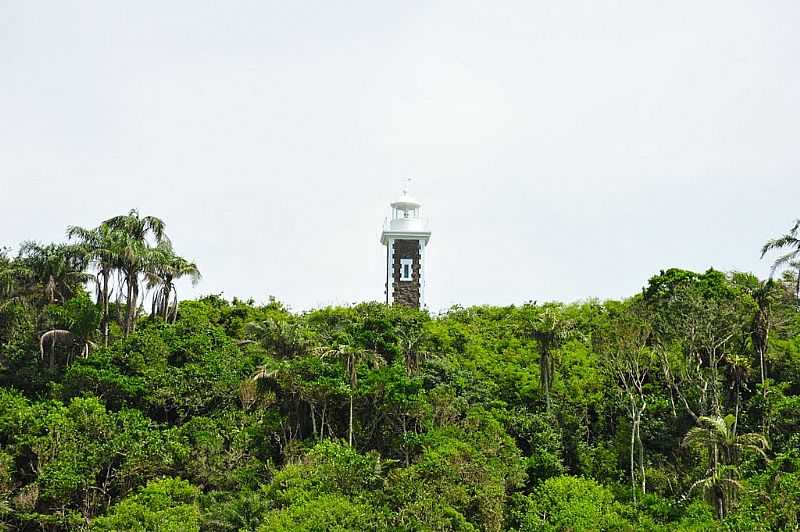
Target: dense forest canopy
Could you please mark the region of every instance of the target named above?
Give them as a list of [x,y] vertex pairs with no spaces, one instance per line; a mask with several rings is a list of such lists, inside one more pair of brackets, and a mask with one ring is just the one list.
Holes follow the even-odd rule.
[[800,527],[800,335],[798,226],[764,246],[763,255],[781,249],[773,279],[762,280],[748,273],[670,269],[654,275],[640,292],[623,301],[528,304],[504,307],[453,308],[441,314],[371,303],[291,313],[279,302],[227,301],[217,296],[180,302],[175,282],[181,278],[199,281],[200,268],[176,253],[163,220],[133,211],[90,228],[70,227],[64,244],[23,243],[18,253],[0,252],[0,521],[9,530],[309,530],[780,530]]

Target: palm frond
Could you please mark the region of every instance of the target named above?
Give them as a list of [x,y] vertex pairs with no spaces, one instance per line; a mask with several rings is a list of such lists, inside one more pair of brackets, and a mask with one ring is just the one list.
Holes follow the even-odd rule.
[[778,268],[782,266],[788,265],[792,266],[798,257],[800,257],[800,249],[792,251],[782,256],[775,260],[772,266],[770,275],[774,275]]
[[71,331],[62,329],[53,329],[42,334],[40,338],[40,355],[43,360],[44,358],[44,346],[46,341],[50,341],[52,346],[61,341],[70,341],[74,343],[76,340],[76,336]]
[[698,426],[694,427],[687,432],[682,442],[682,446],[686,447],[693,446],[710,446],[716,444],[723,444],[727,438],[729,431],[728,426],[723,418],[714,416],[701,416],[698,420]]

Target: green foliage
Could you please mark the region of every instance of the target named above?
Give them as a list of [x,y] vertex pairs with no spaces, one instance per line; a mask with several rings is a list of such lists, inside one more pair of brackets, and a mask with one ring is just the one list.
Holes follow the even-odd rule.
[[713,299],[734,297],[736,292],[724,274],[712,268],[702,274],[675,268],[671,268],[650,279],[646,288],[643,292],[644,296],[647,301],[664,303],[675,297],[680,290],[685,289],[696,291],[706,298]]
[[800,437],[794,434],[791,450],[780,454],[769,464],[765,471],[761,472],[746,480],[737,509],[726,517],[725,524],[732,530],[797,530],[800,526]]
[[518,522],[518,530],[523,531],[554,530],[633,530],[632,526],[623,516],[624,511],[610,490],[590,479],[568,476],[562,476],[547,479],[528,496],[519,496],[515,501],[515,518]]
[[270,502],[261,492],[246,488],[239,491],[232,491],[212,492],[202,498],[201,503],[203,510],[201,525],[201,530],[218,531],[256,531],[266,515],[270,510]]
[[92,523],[91,530],[106,531],[139,531],[188,532],[200,530],[200,509],[197,501],[200,490],[183,480],[172,478],[166,478],[150,482],[135,494],[125,498],[110,508],[108,515],[97,518]]
[[654,276],[640,294],[622,301],[455,307],[440,315],[374,303],[293,313],[273,298],[263,305],[213,296],[177,303],[176,278],[197,278],[198,266],[174,254],[162,220],[133,211],[89,229],[69,228],[73,245],[26,244],[17,258],[0,250],[0,528],[27,530],[491,530],[797,530],[800,501],[800,312],[795,274],[763,281],[750,274],[671,269]]
[[396,525],[404,529],[439,528],[448,523],[460,523],[484,530],[500,530],[505,519],[506,494],[522,485],[524,478],[524,462],[512,440],[504,432],[501,425],[485,412],[479,410],[469,414],[461,423],[432,430],[422,439],[423,452],[413,465],[392,472],[387,492],[390,502],[396,513]]
[[172,431],[159,431],[153,423],[136,410],[125,410],[115,413],[108,412],[97,398],[75,398],[67,405],[55,402],[31,404],[17,393],[3,391],[0,395],[0,428],[4,437],[3,443],[16,457],[25,457],[35,468],[35,478],[20,477],[24,481],[30,481],[20,492],[23,510],[74,505],[88,517],[106,505],[109,497],[125,493],[145,479],[170,469],[186,451],[172,436]]
[[207,490],[211,489],[231,491],[243,487],[257,488],[266,478],[267,469],[261,459],[268,459],[269,449],[264,449],[263,430],[258,418],[240,411],[232,410],[212,418],[204,417],[194,417],[174,432],[176,436],[191,452],[180,462],[178,471],[182,477]]
[[275,475],[271,482],[263,488],[263,496],[269,500],[270,510],[265,513],[263,523],[258,530],[351,530],[386,529],[385,517],[378,505],[377,491],[382,487],[382,462],[377,454],[361,455],[350,446],[330,441],[326,441],[317,445],[296,464],[289,465]]
[[243,354],[236,342],[225,334],[224,328],[211,320],[214,316],[207,302],[185,302],[180,306],[179,318],[175,324],[166,324],[160,321],[146,324],[127,338],[117,342],[86,360],[77,361],[67,369],[64,387],[67,395],[75,395],[87,390],[108,397],[115,407],[130,406],[144,410],[153,418],[164,421],[184,420],[194,415],[204,415],[217,409],[226,410],[239,404],[238,392],[240,383],[255,367],[254,361]]
[[309,451],[299,463],[287,465],[284,469],[277,473],[265,490],[266,496],[278,506],[290,505],[300,500],[312,498],[319,493],[341,493],[347,495],[355,495],[363,491],[376,488],[380,484],[381,464],[380,457],[376,455],[362,455],[351,447],[332,441],[326,441],[319,444]]
[[266,515],[262,525],[258,528],[258,532],[279,532],[287,530],[309,532],[324,530],[358,531],[365,530],[387,530],[385,516],[377,512],[375,508],[362,503],[354,502],[346,497],[333,494],[326,494],[312,500],[300,502],[287,508],[271,512]]
[[80,339],[92,339],[95,335],[100,322],[100,311],[85,292],[79,292],[76,296],[68,300],[62,305],[49,305],[44,308],[44,320],[51,328],[68,330]]
[[563,460],[562,440],[554,417],[543,413],[537,413],[521,409],[507,411],[502,420],[507,432],[514,437],[517,445],[524,457],[528,483],[529,487],[534,485],[548,478],[564,474],[566,470]]

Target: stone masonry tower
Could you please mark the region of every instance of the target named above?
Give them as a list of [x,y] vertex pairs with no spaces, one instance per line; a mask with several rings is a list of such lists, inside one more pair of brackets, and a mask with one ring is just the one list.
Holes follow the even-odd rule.
[[410,196],[406,187],[398,200],[391,203],[391,218],[385,221],[381,241],[386,247],[387,268],[386,273],[386,303],[402,305],[414,308],[425,307],[425,283],[427,274],[425,266],[425,249],[431,235],[425,220],[420,217],[420,203]]

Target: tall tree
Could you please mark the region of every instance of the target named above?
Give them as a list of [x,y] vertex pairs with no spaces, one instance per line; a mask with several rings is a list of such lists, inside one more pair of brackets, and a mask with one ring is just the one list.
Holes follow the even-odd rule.
[[795,289],[795,296],[800,299],[800,219],[797,219],[794,224],[787,233],[777,238],[769,240],[762,248],[761,253],[761,259],[770,251],[789,249],[786,253],[777,258],[772,265],[771,276],[780,268],[786,266],[790,266],[798,271],[797,279]]
[[416,323],[412,322],[410,323],[404,323],[398,326],[397,331],[398,343],[403,356],[405,369],[408,376],[412,376],[418,371],[421,364],[429,355],[426,345],[429,340],[429,336],[424,327]]
[[353,406],[354,396],[358,382],[358,366],[365,362],[373,366],[379,366],[383,364],[383,359],[379,354],[373,351],[345,344],[341,344],[331,348],[324,348],[318,351],[321,358],[331,357],[340,361],[345,369],[347,377],[349,381],[349,408],[348,439],[349,445],[353,446]]
[[551,411],[551,389],[553,384],[555,369],[555,355],[557,350],[567,341],[579,335],[575,321],[568,317],[563,306],[556,304],[546,304],[537,308],[536,304],[527,306],[533,311],[524,315],[523,331],[537,342],[539,353],[540,383],[546,399],[547,410]]
[[618,312],[611,319],[610,325],[600,339],[600,349],[603,367],[616,384],[623,397],[623,404],[631,423],[631,430],[629,450],[629,467],[632,495],[635,504],[637,499],[637,476],[638,488],[643,494],[646,490],[646,484],[644,456],[645,452],[641,437],[641,423],[647,404],[647,393],[645,386],[648,375],[655,362],[655,356],[649,345],[652,329],[644,313],[644,309],[634,303]]
[[153,298],[152,313],[167,320],[176,318],[178,298],[175,281],[188,276],[194,286],[199,282],[201,275],[197,265],[175,254],[170,241],[162,240],[150,253],[147,268],[145,272],[147,290],[157,289]]
[[26,296],[30,295],[28,284],[32,276],[32,272],[18,260],[9,257],[8,250],[4,248],[0,248],[0,310],[13,303],[26,301]]
[[751,332],[751,340],[759,361],[760,379],[762,386],[762,393],[766,394],[766,380],[768,375],[767,360],[767,355],[769,347],[770,334],[774,325],[773,320],[772,303],[776,293],[774,281],[770,279],[766,281],[760,281],[757,286],[750,290],[750,294],[756,304],[756,311],[753,316]]
[[111,286],[111,278],[115,268],[120,264],[125,241],[122,233],[106,224],[102,224],[95,229],[87,229],[76,226],[70,226],[67,231],[67,236],[72,240],[77,240],[86,257],[96,268],[97,302],[102,312],[101,326],[104,345],[108,346],[110,317],[109,307],[111,294],[113,290]]
[[728,368],[730,374],[731,390],[734,396],[733,400],[734,404],[734,420],[731,431],[736,435],[740,413],[742,391],[743,383],[746,388],[746,381],[751,368],[750,360],[746,356],[731,354],[725,356]]
[[57,244],[41,245],[31,241],[21,244],[18,261],[28,270],[36,290],[44,297],[46,303],[51,304],[58,302],[62,303],[71,297],[89,277],[85,272],[87,264],[80,249],[76,246]]
[[722,415],[723,372],[726,356],[730,354],[732,347],[745,344],[742,339],[747,333],[747,314],[739,297],[729,290],[723,277],[720,286],[710,290],[705,290],[693,282],[673,287],[667,299],[650,301],[655,314],[656,346],[661,359],[663,371],[668,384],[682,402],[687,412],[697,422],[699,417],[709,415]]
[[123,275],[123,280],[126,290],[126,312],[123,330],[126,336],[134,331],[140,286],[140,276],[145,270],[149,260],[151,251],[150,240],[152,239],[156,245],[164,241],[168,241],[165,231],[165,223],[160,219],[153,216],[141,216],[135,208],[126,215],[114,217],[104,222],[110,229],[121,232],[121,244],[118,266]]
[[708,476],[695,482],[691,489],[701,488],[721,520],[729,510],[737,492],[742,487],[736,479],[736,468],[743,452],[748,450],[756,452],[766,459],[766,452],[769,448],[768,442],[764,436],[758,433],[736,434],[733,419],[724,419],[718,416],[703,416],[698,419],[698,425],[689,430],[682,441],[682,446],[699,448],[706,452],[708,461]]

